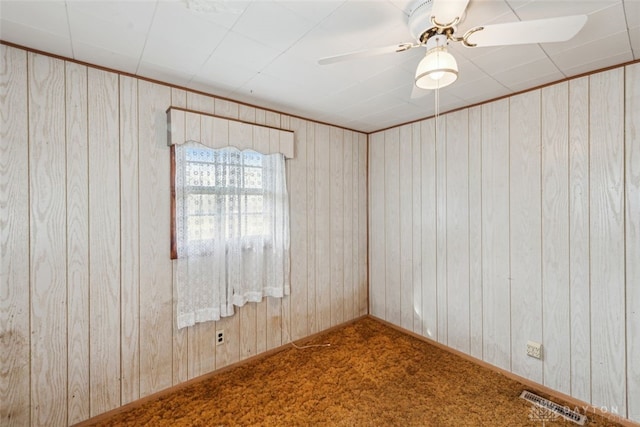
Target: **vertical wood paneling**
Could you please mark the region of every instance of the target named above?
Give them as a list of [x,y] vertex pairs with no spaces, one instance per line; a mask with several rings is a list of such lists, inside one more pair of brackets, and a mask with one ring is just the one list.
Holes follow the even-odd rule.
[[315,154],[315,124],[307,121],[306,126],[306,176],[307,180],[306,191],[307,215],[307,312],[306,320],[307,322],[307,330],[309,334],[315,333],[319,331],[317,316],[317,309],[316,290],[317,286],[316,273],[316,211],[316,182],[315,175],[316,171]]
[[355,227],[353,222],[354,214],[353,200],[355,195],[353,181],[353,172],[357,170],[357,164],[354,164],[353,148],[357,146],[357,138],[355,145],[353,139],[353,132],[345,130],[343,136],[343,154],[344,162],[342,178],[343,188],[341,195],[343,209],[341,215],[343,219],[342,239],[343,280],[344,284],[342,306],[343,304],[343,319],[350,319],[356,316],[354,306],[357,299],[354,295],[354,268],[356,263],[354,255],[354,242],[357,242],[357,235],[354,237],[354,230],[357,230],[357,224]]
[[[230,144],[241,150],[255,150],[254,144],[253,125],[246,123],[233,121],[229,121],[229,132]],[[275,152],[280,151],[280,143],[278,142],[277,147],[271,149],[271,152]]]
[[[171,90],[171,107],[187,108],[187,94],[186,90],[173,88]],[[178,128],[177,136],[180,138],[184,138],[184,124],[186,116],[186,111],[180,114],[173,117],[182,117],[181,124]],[[172,126],[171,133],[174,134],[174,127],[175,123],[171,123]]]
[[569,254],[569,233],[568,138],[568,83],[562,83],[542,89],[542,243],[542,281],[543,289],[542,308],[543,332],[545,353],[543,358],[544,384],[566,394],[570,393],[570,380],[571,376],[570,361],[570,327],[570,301]]
[[[267,308],[267,349],[271,349],[281,345],[282,341],[282,298],[275,298],[269,297],[266,298]],[[279,149],[279,135],[277,131],[271,128],[269,132],[270,150],[273,151]],[[277,125],[280,126],[279,115]]]
[[469,354],[470,339],[469,330],[469,264],[469,156],[468,117],[468,110],[462,110],[447,116],[446,127],[446,258],[447,326],[447,345]]
[[263,153],[268,153],[269,147],[270,147],[269,142],[269,129],[264,127],[254,128],[253,132],[254,132],[253,138],[254,142],[253,146],[256,151]]
[[436,173],[435,120],[422,120],[420,129],[422,145],[421,155],[422,163],[421,198],[422,214],[421,219],[422,287],[422,304],[423,334],[432,339],[436,340],[438,335],[437,308],[437,278],[436,274],[437,244]]
[[482,205],[483,299],[483,360],[504,369],[510,369],[511,339],[510,311],[505,308],[510,307],[509,230],[505,225],[509,223],[509,143],[508,126],[504,126],[509,121],[509,100],[502,100],[482,106],[482,159],[483,163],[482,184],[483,201]]
[[[638,274],[638,193],[640,189],[637,156],[638,66],[634,64],[625,70],[619,69],[565,82],[440,117],[437,135],[446,135],[446,144],[435,140],[435,119],[413,123],[412,144],[405,147],[405,125],[370,135],[369,178],[371,203],[369,208],[370,232],[371,313],[408,329],[407,258],[411,259],[414,284],[418,264],[421,278],[412,298],[422,298],[421,310],[414,312],[421,325],[413,330],[493,364],[623,416],[639,416],[640,373],[635,362],[640,344]],[[526,356],[526,340],[542,341],[545,353],[541,361]],[[409,196],[403,193],[410,179],[404,168],[408,154],[414,160],[412,176],[420,175],[419,186],[414,184]],[[413,198],[411,225],[414,240],[410,248],[405,240],[408,198]],[[398,157],[391,149],[396,133],[401,137]],[[395,297],[400,274],[400,298]],[[400,258],[393,256],[399,246]]]
[[[204,326],[200,324],[188,328],[178,329],[177,324],[177,297],[178,293],[177,274],[177,263],[172,261],[172,310],[173,318],[172,322],[173,328],[172,335],[173,339],[172,352],[172,380],[173,384],[192,378],[200,373],[199,348],[199,330]],[[203,123],[199,115],[191,112],[178,115],[179,119],[176,122],[172,121],[171,126],[172,137],[182,141],[193,141],[198,142],[202,141],[201,129],[210,123]],[[189,107],[186,90],[171,88],[171,105],[178,107],[196,109]]]
[[122,405],[140,398],[139,336],[139,308],[140,304],[139,285],[139,215],[138,196],[139,180],[138,131],[139,127],[138,114],[138,100],[137,79],[121,75],[120,80],[120,179],[121,263],[121,359],[122,374],[121,393]]
[[170,261],[169,234],[170,196],[168,191],[170,178],[169,169],[169,149],[166,142],[166,111],[171,99],[171,93],[169,88],[141,80],[138,80],[138,119],[141,124],[139,131],[139,156],[141,160],[139,167],[139,192],[140,242],[145,243],[140,245],[140,336],[140,395],[145,396],[171,386],[173,374],[173,339],[172,332],[174,328],[172,293],[172,266]]
[[289,181],[291,222],[291,236],[296,236],[291,242],[291,253],[296,255],[292,256],[291,273],[291,312],[290,334],[293,341],[308,335],[308,324],[305,316],[309,312],[307,279],[308,269],[308,222],[307,189],[307,124],[299,119],[293,117],[291,125],[294,132],[295,152],[295,158],[290,161],[291,167],[291,180]]
[[[361,158],[360,153],[360,134],[351,131],[352,168],[351,173],[351,199],[345,199],[345,209],[351,210],[351,223],[345,227],[346,234],[345,239],[351,239],[352,259],[352,295],[353,299],[352,314],[353,317],[358,317],[362,309],[361,296],[362,273],[361,268],[362,257],[367,257],[366,253],[362,253],[360,247],[360,239],[361,221],[365,222],[364,226],[366,227],[366,212],[364,218],[360,217],[360,201],[362,196],[360,193],[360,162]],[[365,212],[368,207],[364,206]],[[351,236],[347,235],[350,231]],[[364,309],[367,310],[365,305]]]
[[64,62],[41,55],[28,53],[29,121],[30,268],[31,328],[31,423],[39,425],[61,425],[67,422],[66,388],[67,384],[67,350],[66,345],[67,315],[67,302],[66,233],[65,126]]
[[29,147],[27,73],[27,52],[0,44],[0,258],[0,335],[0,367],[0,424],[10,426],[24,426],[30,424],[30,299],[29,283],[30,261],[29,234]]
[[412,174],[412,184],[410,197],[412,201],[412,258],[411,275],[412,273],[411,294],[412,324],[410,330],[421,335],[422,331],[422,236],[421,218],[422,216],[422,196],[421,192],[422,168],[422,164],[420,123],[413,123],[411,126],[411,154]]
[[316,124],[315,133],[316,191],[315,205],[317,214],[315,226],[316,250],[316,318],[318,330],[324,330],[331,326],[331,309],[332,293],[330,280],[331,276],[331,243],[329,230],[331,230],[330,216],[331,212],[330,205],[330,127],[323,124]]
[[540,90],[520,94],[510,98],[510,114],[509,118],[510,138],[510,191],[509,195],[510,207],[510,254],[511,330],[518,332],[511,335],[511,368],[514,373],[538,382],[543,381],[542,364],[539,360],[526,356],[527,340],[543,342],[542,320],[541,249],[541,177]]
[[[185,112],[185,134],[184,139],[187,141],[192,141],[201,142],[201,136],[200,132],[201,124],[200,115],[196,113],[192,112]],[[182,98],[185,94],[182,90],[172,89],[172,100],[178,98]],[[232,130],[229,130],[230,139],[231,141]],[[234,123],[230,121],[229,124]]]
[[625,102],[625,148],[626,228],[625,232],[626,248],[626,292],[627,304],[626,308],[627,334],[627,372],[628,418],[640,421],[640,364],[634,362],[640,354],[640,65],[636,64],[625,67],[625,85],[626,89]]
[[266,122],[266,111],[261,109],[256,108],[255,111],[255,123],[261,124],[265,124]]
[[413,267],[412,263],[413,255],[413,216],[413,202],[412,197],[413,189],[412,180],[413,176],[412,153],[412,142],[411,125],[406,125],[399,128],[399,191],[399,219],[400,257],[399,263],[400,269],[400,325],[407,330],[413,330]]
[[385,194],[384,215],[385,247],[385,301],[386,305],[385,314],[385,320],[395,324],[400,324],[400,301],[400,210],[399,205],[400,201],[399,194],[400,190],[399,175],[400,166],[399,161],[400,147],[398,127],[384,132],[385,144],[385,150],[384,154],[385,160],[385,179],[384,188]]
[[217,117],[214,117],[213,122],[213,133],[215,140],[222,146],[229,146],[229,121],[227,120],[221,119]]
[[590,317],[590,283],[589,264],[590,260],[589,235],[589,119],[589,77],[569,81],[569,146],[570,154],[569,174],[570,188],[569,192],[570,252],[570,296],[571,306],[570,310],[571,350],[571,395],[586,402],[591,402],[591,372]]
[[[240,105],[239,106],[239,119],[246,122],[255,123],[256,121],[256,109],[257,108],[242,104]],[[213,103],[214,99],[215,98],[209,98]]]
[[[67,425],[282,344],[294,325],[297,339],[367,312],[367,219],[366,206],[367,136],[197,94],[1,46],[2,164],[2,263],[3,271],[1,340],[11,351],[2,353],[3,372],[0,381],[3,424],[30,425]],[[169,258],[170,182],[169,150],[167,146],[166,110],[171,105],[255,122],[277,128],[295,129],[297,158],[286,162],[292,210],[292,297],[268,300],[239,308],[235,316],[177,331],[175,320],[174,266]],[[171,125],[186,139],[217,138],[226,146],[231,138],[250,147],[242,126],[232,129],[218,118],[189,115],[196,119]],[[226,345],[214,346],[215,329],[225,329]],[[267,131],[266,144],[281,145]]]
[[90,397],[91,415],[97,415],[120,405],[120,274],[120,208],[118,83],[118,75],[100,70],[88,69],[88,86],[92,88],[88,95],[88,116],[89,174],[91,178],[89,182],[89,215],[90,285],[89,290],[90,356]]
[[253,143],[252,128],[249,124],[233,121],[229,121],[229,137],[231,142],[233,146],[241,150],[249,149],[253,149]]
[[482,302],[483,294],[482,271],[482,107],[474,107],[469,110],[468,125],[469,147],[469,171],[468,176],[469,190],[469,286],[470,350],[469,354],[483,360],[483,353],[482,349],[483,343],[483,307]]
[[[178,293],[177,276],[177,263],[173,260],[171,265],[172,277],[172,339],[172,383],[178,383],[180,379],[187,380],[194,371],[199,370],[199,361],[197,357],[197,351],[193,351],[192,346],[197,346],[198,340],[194,338],[197,333],[193,331],[200,326],[180,329],[177,328],[177,298],[175,297]],[[210,123],[202,124],[197,116],[191,112],[172,116],[171,129],[171,137],[181,141],[193,140],[200,141],[200,128]],[[184,89],[171,88],[171,105],[176,107],[187,108],[187,93]]]
[[[257,354],[257,338],[256,334],[257,328],[256,308],[257,304],[246,304],[246,305],[238,309],[238,313],[241,333],[239,347],[240,345],[240,360],[244,360]],[[213,364],[214,368],[210,370],[215,369],[215,345],[214,347],[215,340],[211,339],[210,360]],[[208,322],[207,329],[209,331],[215,336],[215,331],[216,329],[212,322]]]
[[[281,301],[281,313],[282,317],[281,322],[281,343],[283,345],[292,341],[290,337],[291,325],[291,298],[290,294],[283,297]],[[289,192],[292,175],[291,174],[291,160],[285,163],[286,180],[288,192]],[[292,130],[290,117],[282,114],[280,124],[282,129],[288,130]],[[288,146],[286,139],[281,133],[280,135],[280,149],[283,150]],[[294,135],[290,134],[291,139],[290,140],[291,145],[289,148],[293,150],[295,156],[295,148]],[[285,278],[287,274],[290,286],[291,274],[291,258],[289,258],[290,266],[289,271],[285,272]],[[289,194],[289,203],[291,203],[290,192]],[[289,211],[291,210],[291,206],[289,206]]]
[[[200,325],[190,328],[177,329],[177,292],[177,267],[175,262],[172,262],[172,288],[173,296],[172,313],[173,317],[172,322],[173,328],[172,335],[173,339],[172,352],[172,382],[176,383],[192,378],[193,371],[199,370],[199,365],[197,357],[198,352],[191,347],[197,344],[196,334],[195,329],[199,329]],[[171,122],[171,128],[172,137],[182,141],[195,141],[197,142],[201,140],[200,130],[201,128],[200,117],[194,113],[183,113],[175,116],[180,118]],[[171,101],[172,105],[183,108],[187,108],[187,94],[185,90],[173,88],[171,90]]]
[[214,108],[215,110],[215,114],[223,117],[235,119],[239,119],[239,104],[228,100],[215,98],[215,104]]
[[277,113],[273,111],[266,111],[265,114],[265,124],[268,126],[275,128],[280,128],[281,126],[281,114]]
[[591,362],[592,386],[592,403],[618,409],[618,413],[625,414],[626,410],[625,336],[624,329],[625,298],[624,241],[624,89],[623,68],[590,76],[590,188],[591,320],[592,357]]
[[332,127],[330,131],[330,220],[330,236],[331,240],[330,249],[330,256],[331,274],[330,278],[331,288],[331,326],[343,323],[344,313],[343,307],[344,296],[344,175],[343,129]]
[[88,119],[87,68],[77,64],[65,63],[66,91],[66,165],[67,257],[67,299],[68,303],[67,322],[68,375],[67,393],[68,423],[73,424],[88,418],[90,413],[89,396],[89,324],[86,320],[89,314],[89,249],[88,140]]
[[[367,311],[367,217],[371,218],[372,313],[376,290],[383,292],[378,312],[397,312],[402,325],[407,311],[406,264],[394,264],[399,274],[397,307],[389,308],[386,301],[385,176],[398,174],[398,185],[408,179],[403,170],[387,171],[410,151],[413,156],[412,222],[415,226],[411,250],[413,283],[419,267],[421,307],[418,330],[426,336],[437,337],[436,251],[437,246],[436,205],[446,203],[446,233],[451,233],[456,176],[451,170],[454,147],[447,146],[445,180],[436,181],[436,164],[443,172],[442,151],[436,157],[433,119],[414,124],[411,147],[399,146],[398,159],[386,160],[384,138],[374,156],[376,134],[371,135],[372,153],[367,166],[367,135],[353,134],[353,160],[342,159],[343,182],[332,181],[331,127],[238,104],[92,69],[85,84],[86,68],[1,45],[0,71],[1,137],[0,209],[3,280],[1,294],[2,345],[11,350],[0,354],[4,370],[0,378],[2,423],[21,425],[65,425],[109,406],[109,398],[118,405],[172,385],[175,368],[182,372],[174,379],[179,382],[187,365],[189,377],[215,368],[215,349],[206,338],[218,325],[214,322],[180,336],[175,329],[168,229],[168,150],[166,146],[166,107],[192,101],[195,109],[263,124],[306,129],[306,158],[302,161],[306,192],[300,200],[306,209],[303,262],[292,252],[292,265],[307,262],[300,317],[309,335],[331,325],[331,310],[342,310],[344,321],[351,315],[348,287],[342,288],[342,306],[335,305],[331,251],[336,243],[326,231],[342,220],[343,279],[347,277],[349,244],[358,271],[360,315]],[[567,362],[559,338],[547,332],[554,326],[568,328],[563,320],[570,305],[571,395],[639,420],[640,395],[635,357],[638,351],[638,227],[638,65],[627,66],[626,84],[622,68],[568,82],[569,153],[568,166],[552,145],[543,147],[541,202],[543,219],[542,256],[544,344],[548,352],[545,364],[545,384],[564,387],[558,373]],[[519,177],[510,178],[507,130],[518,125],[508,119],[508,100],[469,109],[468,197],[471,353],[499,366],[509,367],[512,340],[524,333],[511,325],[509,253],[509,223],[522,221],[514,211],[509,214],[509,188]],[[222,346],[220,367],[239,357],[267,349],[267,302],[243,307],[230,323],[222,323],[231,346]],[[564,88],[544,88],[542,131],[545,141],[561,137]],[[561,304],[558,296],[568,292],[559,285],[567,273],[553,254],[566,258],[567,242],[558,239],[568,198],[569,303]],[[347,189],[342,195],[342,214],[333,210],[334,183],[346,190],[351,172],[353,211],[347,212]],[[446,328],[439,332],[453,338],[453,302],[447,298]],[[281,307],[285,318],[299,308],[287,300]],[[397,236],[399,252],[409,253],[402,232]],[[402,209],[391,227],[401,227],[407,215]],[[209,129],[228,139],[229,129],[214,126]],[[563,196],[562,174],[568,175],[568,195]],[[91,275],[91,290],[82,287],[83,275]],[[382,227],[374,228],[374,215],[382,214]],[[395,210],[406,205],[406,195],[400,196]],[[374,285],[373,268],[383,268]],[[444,259],[451,279],[451,255]],[[295,158],[290,165],[290,177],[295,177]],[[383,256],[374,260],[374,243]],[[366,212],[368,195],[372,203],[369,217]],[[98,390],[103,373],[106,391]],[[89,410],[88,398],[97,402]]]
[[[235,313],[233,316],[221,318],[216,324],[216,330],[220,330],[224,331],[224,337],[225,343],[215,347],[216,355],[215,359],[216,369],[219,369],[239,361],[240,359],[240,316],[238,315],[239,307],[234,307]],[[267,322],[267,316],[257,320],[261,323],[266,326]],[[268,340],[263,344],[268,346]],[[266,304],[265,299],[261,304]]]
[[447,288],[447,183],[447,156],[446,133],[448,116],[442,116],[435,119],[436,189],[436,198],[435,200],[436,212],[436,298],[437,306],[436,310],[437,320],[437,339],[440,343],[447,344],[447,299],[448,295]]
[[360,273],[359,288],[359,315],[364,315],[369,313],[369,266],[368,260],[369,216],[367,212],[368,204],[368,168],[367,170],[369,141],[367,135],[359,134],[359,153],[358,170],[359,176],[358,181],[359,187],[358,203],[359,219],[358,224],[359,232],[359,269]]
[[385,149],[384,132],[379,132],[369,136],[369,197],[370,203],[369,214],[370,230],[369,234],[370,254],[369,275],[370,279],[369,304],[371,314],[380,318],[385,318],[385,283],[386,279],[385,262],[385,230],[384,211],[386,194],[385,189]]
[[[172,88],[172,93],[171,106],[182,107],[190,110],[204,113],[208,115],[212,115],[216,114],[216,101],[213,97],[200,93],[196,93],[182,89]],[[247,112],[243,110],[244,114]]]

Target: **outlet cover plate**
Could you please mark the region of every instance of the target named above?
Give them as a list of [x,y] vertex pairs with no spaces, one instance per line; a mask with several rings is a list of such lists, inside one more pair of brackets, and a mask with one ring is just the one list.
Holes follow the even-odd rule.
[[538,359],[542,359],[542,344],[540,343],[535,342],[531,341],[527,341],[527,355],[534,358]]
[[217,330],[216,332],[216,336],[215,341],[216,339],[216,345],[221,345],[225,343],[224,330]]

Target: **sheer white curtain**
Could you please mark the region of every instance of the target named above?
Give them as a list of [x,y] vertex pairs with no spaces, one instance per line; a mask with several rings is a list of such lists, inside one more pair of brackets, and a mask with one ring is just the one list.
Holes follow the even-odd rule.
[[234,305],[241,306],[248,302],[259,302],[264,296],[281,297],[289,294],[290,239],[289,232],[289,211],[284,158],[282,154],[263,155],[249,150],[241,151],[234,148],[212,149],[194,142],[188,142],[175,147],[175,175],[177,270],[177,321],[180,328],[234,314]]

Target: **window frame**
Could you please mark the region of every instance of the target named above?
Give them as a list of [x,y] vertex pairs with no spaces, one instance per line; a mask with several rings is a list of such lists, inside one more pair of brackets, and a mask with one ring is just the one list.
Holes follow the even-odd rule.
[[170,147],[170,200],[171,198],[170,207],[171,212],[170,215],[170,259],[174,260],[178,259],[177,248],[176,211],[176,186],[175,182],[176,174],[176,160],[175,155],[176,145],[172,144]]
[[[170,243],[171,241],[170,254],[170,260],[178,259],[176,221],[177,217],[176,185],[177,162],[176,161],[176,145],[170,145],[170,160],[171,164],[170,171],[170,189],[171,201],[170,206],[171,210]],[[233,195],[233,191],[224,191],[225,188],[219,186],[215,187],[205,186],[188,186],[190,188],[203,190],[192,193],[194,194],[225,195]],[[261,234],[243,236],[243,238],[256,241],[264,240],[267,241],[269,236]],[[264,189],[244,189],[244,184],[242,186],[245,193],[255,192],[255,195],[264,195]],[[242,170],[241,174],[244,183],[244,174],[245,165],[241,165]],[[256,213],[252,213],[252,215],[263,215],[263,211]],[[215,149],[206,146],[201,149]],[[242,211],[240,210],[237,215],[242,216]],[[255,151],[256,154],[263,156],[265,155]],[[258,168],[253,165],[248,167]],[[238,205],[242,207],[242,201]],[[242,151],[239,152],[242,156]],[[261,165],[260,169],[264,168]]]

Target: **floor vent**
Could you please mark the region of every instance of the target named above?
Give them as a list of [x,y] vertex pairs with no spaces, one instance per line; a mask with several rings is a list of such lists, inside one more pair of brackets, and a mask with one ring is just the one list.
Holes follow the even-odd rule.
[[[552,421],[552,418],[562,417],[579,425],[584,425],[588,418],[584,415],[576,412],[565,406],[562,406],[526,390],[521,393],[520,398],[535,404],[537,407],[533,407],[530,415],[530,419],[538,421]],[[541,411],[536,410],[541,408]]]

